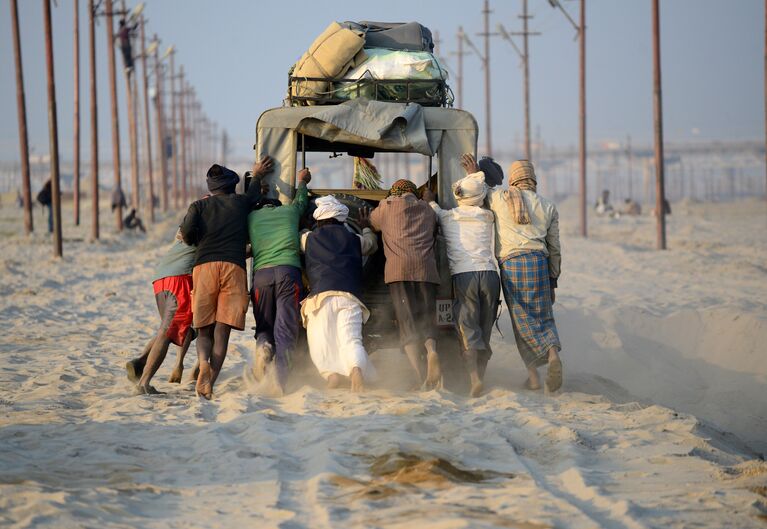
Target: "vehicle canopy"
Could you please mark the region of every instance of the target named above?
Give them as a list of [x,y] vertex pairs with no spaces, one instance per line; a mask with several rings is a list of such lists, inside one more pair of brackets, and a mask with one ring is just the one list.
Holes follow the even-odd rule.
[[432,159],[437,156],[436,165],[430,165],[432,173],[437,172],[437,193],[442,207],[455,207],[450,185],[466,175],[460,164],[460,156],[467,152],[476,153],[478,130],[476,121],[471,113],[458,109],[434,107],[423,107],[415,103],[398,103],[359,99],[355,99],[338,105],[326,106],[283,107],[266,110],[257,122],[255,151],[257,160],[266,154],[275,161],[275,170],[267,179],[273,192],[282,202],[293,197],[297,167],[297,153],[314,152],[345,152],[352,156],[371,157],[377,152],[419,153]]

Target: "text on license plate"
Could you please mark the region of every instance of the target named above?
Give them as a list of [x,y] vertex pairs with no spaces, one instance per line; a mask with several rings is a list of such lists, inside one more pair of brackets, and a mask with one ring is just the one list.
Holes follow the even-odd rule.
[[441,298],[436,300],[436,305],[437,325],[440,327],[452,327],[454,323],[453,316],[453,300],[450,298]]

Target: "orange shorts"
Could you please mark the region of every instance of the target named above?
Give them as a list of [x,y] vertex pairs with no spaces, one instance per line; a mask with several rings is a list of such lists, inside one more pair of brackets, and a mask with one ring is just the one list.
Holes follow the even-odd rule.
[[206,327],[217,322],[226,324],[238,330],[244,330],[246,313],[249,301],[247,286],[246,272],[242,267],[230,262],[218,261],[203,263],[194,267],[193,272],[192,308],[194,328]]

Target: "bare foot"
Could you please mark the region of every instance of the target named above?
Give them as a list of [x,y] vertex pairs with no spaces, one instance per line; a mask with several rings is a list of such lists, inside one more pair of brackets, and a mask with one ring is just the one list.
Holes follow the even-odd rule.
[[148,385],[137,385],[134,394],[137,395],[161,395],[166,393],[159,391],[151,385],[147,384]]
[[210,400],[212,396],[212,374],[209,362],[205,361],[206,362],[200,362],[199,376],[198,376],[195,390],[198,396],[201,396],[208,400]]
[[364,379],[361,370],[358,366],[352,369],[350,376],[351,384],[351,392],[358,393],[364,391]]
[[547,393],[558,391],[562,385],[563,373],[561,361],[557,355],[553,358],[549,358],[547,376],[545,384],[545,388]]
[[433,389],[441,385],[442,381],[442,376],[439,358],[436,352],[430,351],[427,355],[427,370],[426,379],[423,386],[427,389]]
[[531,390],[539,390],[541,387],[540,378],[536,367],[528,367],[528,378],[525,383],[524,388]]
[[332,373],[327,380],[327,385],[328,389],[336,389],[342,387],[344,384],[344,379],[341,375],[336,373]]
[[129,361],[125,364],[128,379],[133,382],[138,382],[141,377],[143,373],[144,364],[137,359],[133,360]]
[[183,366],[176,366],[170,376],[168,380],[168,382],[173,383],[181,383],[183,372]]
[[473,373],[470,377],[471,381],[471,385],[470,396],[473,397],[479,397],[483,390],[483,382],[479,377],[478,373]]

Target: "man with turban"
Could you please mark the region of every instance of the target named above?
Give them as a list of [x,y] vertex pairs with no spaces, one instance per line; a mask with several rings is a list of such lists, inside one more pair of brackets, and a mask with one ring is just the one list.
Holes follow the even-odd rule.
[[180,228],[183,241],[196,247],[194,266],[192,273],[193,292],[192,299],[193,327],[198,330],[197,346],[200,368],[196,386],[196,393],[207,399],[211,399],[213,386],[219,374],[225,359],[231,329],[243,330],[248,302],[245,266],[247,238],[247,216],[261,198],[260,178],[272,171],[273,161],[267,155],[254,165],[253,172],[256,185],[251,185],[245,195],[235,193],[239,177],[234,171],[216,164],[211,166],[207,174],[207,185],[210,195],[191,204]]
[[492,212],[482,207],[488,190],[483,172],[475,172],[456,182],[451,188],[458,207],[442,210],[435,200],[434,193],[427,189],[424,196],[436,213],[445,240],[454,293],[453,315],[461,342],[463,356],[470,376],[472,397],[480,396],[485,368],[492,353],[490,342],[492,327],[495,322],[501,289],[496,260],[493,253],[494,219]]
[[[388,196],[372,211],[370,219],[373,229],[382,233],[386,260],[384,273],[385,281],[388,285],[399,330],[401,345],[404,349],[420,383],[427,389],[436,387],[441,384],[442,378],[439,358],[436,348],[436,290],[440,282],[434,250],[437,224],[436,214],[427,203],[418,198],[415,184],[407,180],[398,180],[392,186]],[[426,352],[426,373],[424,377],[424,348]]]
[[362,257],[376,252],[378,248],[376,235],[370,230],[367,210],[360,210],[358,223],[362,229],[362,235],[355,234],[345,223],[349,213],[348,207],[340,203],[333,195],[317,198],[313,216],[317,223],[313,230],[303,232],[301,236],[301,248],[305,255],[305,267],[309,282],[310,294],[302,303],[301,312],[303,323],[307,330],[307,339],[311,358],[321,376],[327,380],[329,388],[337,388],[347,380],[351,382],[351,392],[364,391],[364,383],[375,378],[376,373],[364,347],[362,337],[362,327],[371,314],[362,302]]
[[[559,217],[555,205],[537,193],[537,181],[533,164],[527,160],[517,160],[509,168],[509,190],[504,190],[498,185],[490,189],[486,200],[495,217],[495,251],[499,264],[503,292],[511,318],[518,350],[528,370],[529,377],[525,385],[529,389],[541,388],[537,367],[549,364],[545,384],[547,391],[556,391],[562,386],[562,365],[559,355],[561,347],[553,314],[554,291],[560,274],[561,256],[559,236]],[[475,173],[480,167],[471,154],[464,154],[461,162],[467,173]]]
[[277,392],[284,393],[291,357],[296,345],[300,328],[300,302],[303,296],[300,255],[299,222],[308,205],[308,194],[307,185],[311,179],[311,172],[305,168],[297,174],[298,185],[291,204],[282,204],[278,201],[264,200],[259,208],[250,213],[247,220],[253,258],[253,270],[251,295],[256,326],[256,352],[253,373],[256,379],[261,380],[271,368],[276,376]]

